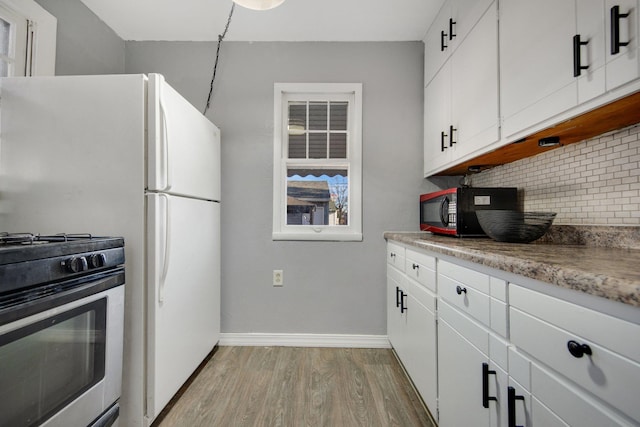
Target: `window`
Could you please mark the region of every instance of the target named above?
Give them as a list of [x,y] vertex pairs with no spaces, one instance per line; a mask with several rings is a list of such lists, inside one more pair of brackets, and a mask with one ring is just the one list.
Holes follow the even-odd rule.
[[15,76],[25,76],[25,68],[28,22],[26,18],[0,5],[0,77]]
[[361,140],[362,136],[362,84],[274,84],[274,179],[273,240],[329,240],[362,241]]
[[53,75],[55,70],[56,19],[33,0],[0,0],[0,77],[15,76]]

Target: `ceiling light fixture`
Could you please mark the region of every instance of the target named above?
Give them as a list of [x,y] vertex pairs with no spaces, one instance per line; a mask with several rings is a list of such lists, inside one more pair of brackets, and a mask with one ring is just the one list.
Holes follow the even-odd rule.
[[232,0],[237,4],[245,8],[256,10],[267,10],[272,9],[282,4],[285,0]]

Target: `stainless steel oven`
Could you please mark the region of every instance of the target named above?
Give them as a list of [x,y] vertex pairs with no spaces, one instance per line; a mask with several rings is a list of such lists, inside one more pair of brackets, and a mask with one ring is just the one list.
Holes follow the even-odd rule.
[[86,235],[60,235],[44,237],[30,234],[3,234],[0,240],[0,426],[110,426],[118,417],[122,370],[124,300],[124,241],[120,238],[97,238]]

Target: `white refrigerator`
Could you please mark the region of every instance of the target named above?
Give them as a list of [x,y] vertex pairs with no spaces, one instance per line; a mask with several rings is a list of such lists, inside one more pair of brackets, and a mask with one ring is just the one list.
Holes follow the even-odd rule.
[[142,75],[68,76],[0,79],[0,231],[46,233],[91,233],[95,235],[123,236],[125,240],[126,276],[124,367],[119,426],[148,426],[218,342],[220,327],[220,130],[167,84],[161,74]]

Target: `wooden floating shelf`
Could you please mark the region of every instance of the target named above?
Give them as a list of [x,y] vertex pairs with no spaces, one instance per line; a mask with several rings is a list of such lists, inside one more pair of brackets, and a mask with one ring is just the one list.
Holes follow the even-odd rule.
[[[640,122],[640,91],[633,94],[571,119],[565,121],[519,140],[438,173],[437,176],[445,176],[464,175],[470,173],[470,168],[482,170],[509,163],[564,146],[585,140],[607,132],[626,127]],[[559,137],[560,145],[549,147],[538,147],[538,140],[549,137]]]

